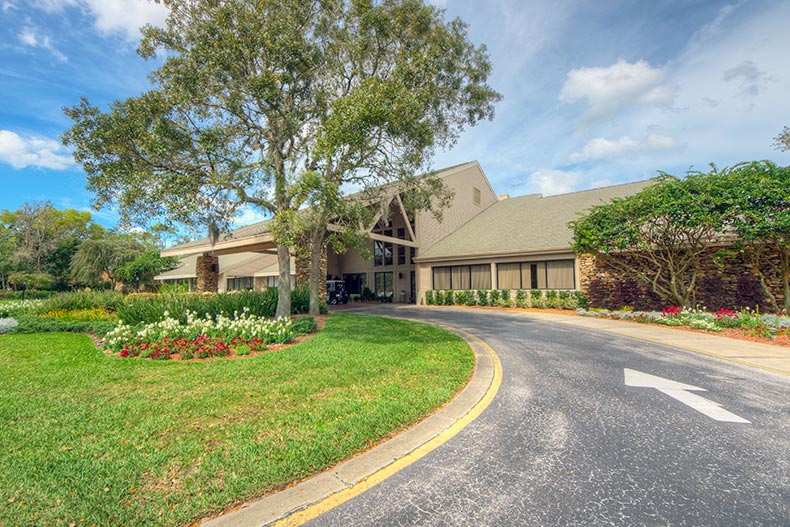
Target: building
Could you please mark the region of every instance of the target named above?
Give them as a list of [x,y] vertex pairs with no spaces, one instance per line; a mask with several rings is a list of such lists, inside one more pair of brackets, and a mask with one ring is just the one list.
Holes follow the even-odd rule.
[[[378,297],[396,302],[421,302],[428,289],[577,289],[581,283],[578,259],[570,249],[571,233],[566,225],[592,206],[637,193],[652,182],[646,181],[547,197],[537,194],[514,198],[496,195],[479,164],[474,161],[435,172],[455,194],[440,222],[429,211],[407,211],[403,205],[403,195],[396,190],[384,194],[382,208],[390,213],[377,215],[368,229],[370,259],[365,259],[356,253],[336,254],[328,249],[326,268],[328,278],[344,280],[352,298],[368,288]],[[222,290],[273,285],[271,277],[277,275],[275,247],[268,223],[264,221],[226,233],[212,245],[208,238],[184,244],[162,251],[163,256],[185,256],[182,267],[159,276],[161,280],[190,278],[198,290]],[[306,281],[308,265],[296,261],[296,282]]]

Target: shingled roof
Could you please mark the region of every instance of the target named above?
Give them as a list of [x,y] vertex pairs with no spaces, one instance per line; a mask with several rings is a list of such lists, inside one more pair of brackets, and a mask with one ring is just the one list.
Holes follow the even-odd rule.
[[546,197],[536,194],[498,201],[415,258],[417,262],[523,252],[525,253],[569,249],[573,234],[567,226],[568,222],[578,218],[591,207],[607,202],[614,198],[620,198],[635,194],[655,182],[655,180],[642,181]]

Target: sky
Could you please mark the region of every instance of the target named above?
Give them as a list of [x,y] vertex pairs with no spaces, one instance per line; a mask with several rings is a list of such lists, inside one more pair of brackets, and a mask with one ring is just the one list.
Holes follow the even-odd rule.
[[[786,0],[744,0],[736,2],[693,0],[601,0],[431,0],[449,18],[459,17],[467,23],[469,38],[476,44],[486,44],[493,67],[489,84],[503,95],[494,119],[465,130],[454,147],[436,154],[432,166],[436,169],[477,159],[497,192],[516,196],[533,193],[548,195],[646,179],[662,171],[681,176],[689,170],[707,170],[711,162],[722,168],[743,161],[768,159],[790,166],[790,154],[772,149],[772,140],[790,121],[790,3]],[[62,110],[84,98],[105,110],[112,101],[134,96],[149,88],[147,76],[159,63],[143,60],[135,52],[141,24],[163,25],[167,12],[162,5],[140,0],[0,0],[0,209],[14,210],[31,201],[51,201],[56,207],[91,210],[95,219],[109,228],[118,220],[113,210],[93,211],[84,173],[59,140],[71,123]],[[247,209],[235,222],[239,226],[262,219],[258,212]]]

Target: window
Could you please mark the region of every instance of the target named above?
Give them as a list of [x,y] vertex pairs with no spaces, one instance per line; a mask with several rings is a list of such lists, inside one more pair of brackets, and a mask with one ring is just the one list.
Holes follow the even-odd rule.
[[398,228],[397,231],[397,238],[400,239],[405,239],[405,228]]
[[227,279],[227,291],[240,290],[249,290],[254,288],[254,277],[237,277],[233,278]]
[[574,260],[567,260],[559,260],[535,262],[507,263],[497,264],[498,287],[502,289],[575,289],[575,273]]
[[393,297],[393,272],[376,272],[374,277],[375,279],[375,293],[377,297],[384,299]]
[[414,247],[410,247],[410,264],[414,264],[414,259],[416,254],[416,250]]
[[404,265],[406,261],[406,247],[401,245],[400,244],[397,248],[397,264],[400,265]]
[[267,277],[267,287],[278,287],[279,281],[279,276],[271,276]]
[[363,290],[367,285],[367,273],[356,273],[354,274],[344,274],[343,277],[348,294],[361,294]]
[[479,188],[473,187],[473,202],[475,205],[480,206],[481,204],[481,192]]
[[393,248],[392,243],[375,240],[374,243],[374,266],[389,266],[393,265]]
[[476,289],[491,289],[491,267],[488,263],[481,265],[473,265],[445,267],[433,267],[433,289],[453,289],[457,290]]

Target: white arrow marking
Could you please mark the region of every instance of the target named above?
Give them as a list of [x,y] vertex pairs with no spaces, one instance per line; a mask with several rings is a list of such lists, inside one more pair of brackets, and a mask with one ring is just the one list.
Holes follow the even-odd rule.
[[740,423],[749,423],[751,422],[724,409],[719,404],[692,393],[689,391],[708,391],[702,388],[685,384],[626,368],[624,369],[625,385],[635,387],[653,388],[683,403],[717,421]]

